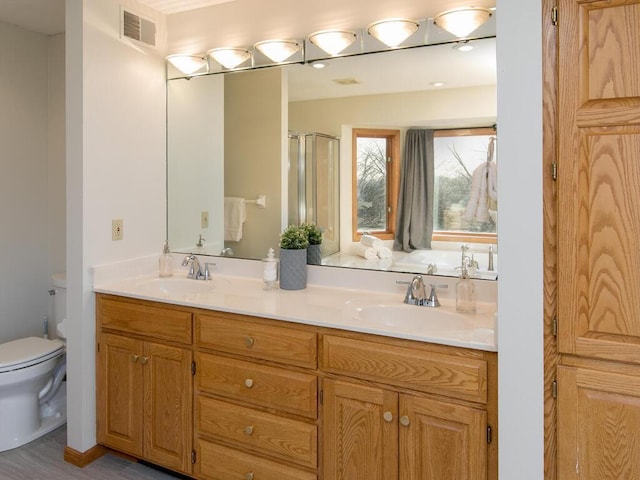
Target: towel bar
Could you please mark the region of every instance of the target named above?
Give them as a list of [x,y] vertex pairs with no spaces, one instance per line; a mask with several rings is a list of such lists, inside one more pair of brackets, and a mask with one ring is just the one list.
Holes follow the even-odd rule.
[[257,199],[253,200],[246,200],[245,203],[250,204],[256,204],[258,208],[266,208],[266,195],[258,195]]

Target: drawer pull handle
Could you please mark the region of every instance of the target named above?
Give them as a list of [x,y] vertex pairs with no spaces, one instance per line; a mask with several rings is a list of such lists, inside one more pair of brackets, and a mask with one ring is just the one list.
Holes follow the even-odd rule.
[[148,361],[148,357],[144,356],[143,356],[141,360],[142,365],[146,365]]
[[245,379],[244,383],[247,389],[248,387],[249,389],[253,387],[254,383],[253,379],[248,378],[246,379]]
[[393,414],[389,411],[387,411],[383,413],[383,419],[387,422],[392,422],[393,420]]
[[400,417],[400,424],[403,426],[409,426],[410,424],[410,420],[408,416],[404,415]]
[[137,361],[139,357],[139,355],[133,354],[131,356],[131,360],[133,363],[137,362]]
[[249,346],[249,348],[253,346],[255,342],[255,340],[253,337],[249,336],[248,335],[245,339],[245,343],[248,348]]
[[245,474],[245,480],[254,480],[254,473],[252,472],[248,472],[250,473]]
[[245,427],[244,431],[246,435],[250,436],[253,434],[254,428],[252,425],[249,425]]

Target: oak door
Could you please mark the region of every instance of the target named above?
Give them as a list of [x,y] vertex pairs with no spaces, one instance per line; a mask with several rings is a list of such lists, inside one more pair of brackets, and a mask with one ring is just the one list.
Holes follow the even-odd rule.
[[126,337],[107,333],[101,335],[97,364],[97,439],[99,443],[138,457],[142,456],[143,451],[143,423],[142,416],[143,390],[143,370],[140,360],[142,356],[143,342]]
[[328,379],[323,381],[323,457],[324,465],[323,478],[334,480],[394,480],[398,478],[398,425],[397,421],[398,399],[397,393],[378,388],[359,385]]
[[565,353],[629,362],[640,363],[640,64],[638,54],[640,47],[640,0],[560,0],[558,27],[558,292],[559,351]]
[[175,470],[189,473],[191,468],[192,408],[192,379],[191,370],[192,354],[190,350],[153,343],[145,342],[143,355],[141,359],[144,369],[144,457],[150,461]]
[[441,401],[407,395],[400,395],[399,421],[400,425],[399,443],[400,459],[400,480],[487,480],[487,411]]
[[578,479],[593,480],[616,480],[640,478],[640,456],[637,451],[640,444],[640,376],[563,366],[559,366],[558,375],[559,386],[558,391],[558,478],[564,480]]

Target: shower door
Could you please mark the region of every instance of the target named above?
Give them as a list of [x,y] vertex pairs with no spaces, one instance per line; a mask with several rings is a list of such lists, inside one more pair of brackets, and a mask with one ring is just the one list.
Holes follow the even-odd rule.
[[289,224],[314,223],[323,230],[323,239],[321,250],[323,257],[339,251],[339,138],[317,133],[297,133],[289,132],[288,216]]

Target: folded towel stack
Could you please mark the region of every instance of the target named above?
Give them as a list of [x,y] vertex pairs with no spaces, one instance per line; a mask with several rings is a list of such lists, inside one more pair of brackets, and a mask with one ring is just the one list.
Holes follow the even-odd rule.
[[392,250],[384,246],[382,240],[372,235],[365,234],[361,236],[360,243],[354,246],[354,253],[368,260],[381,259],[392,259]]

